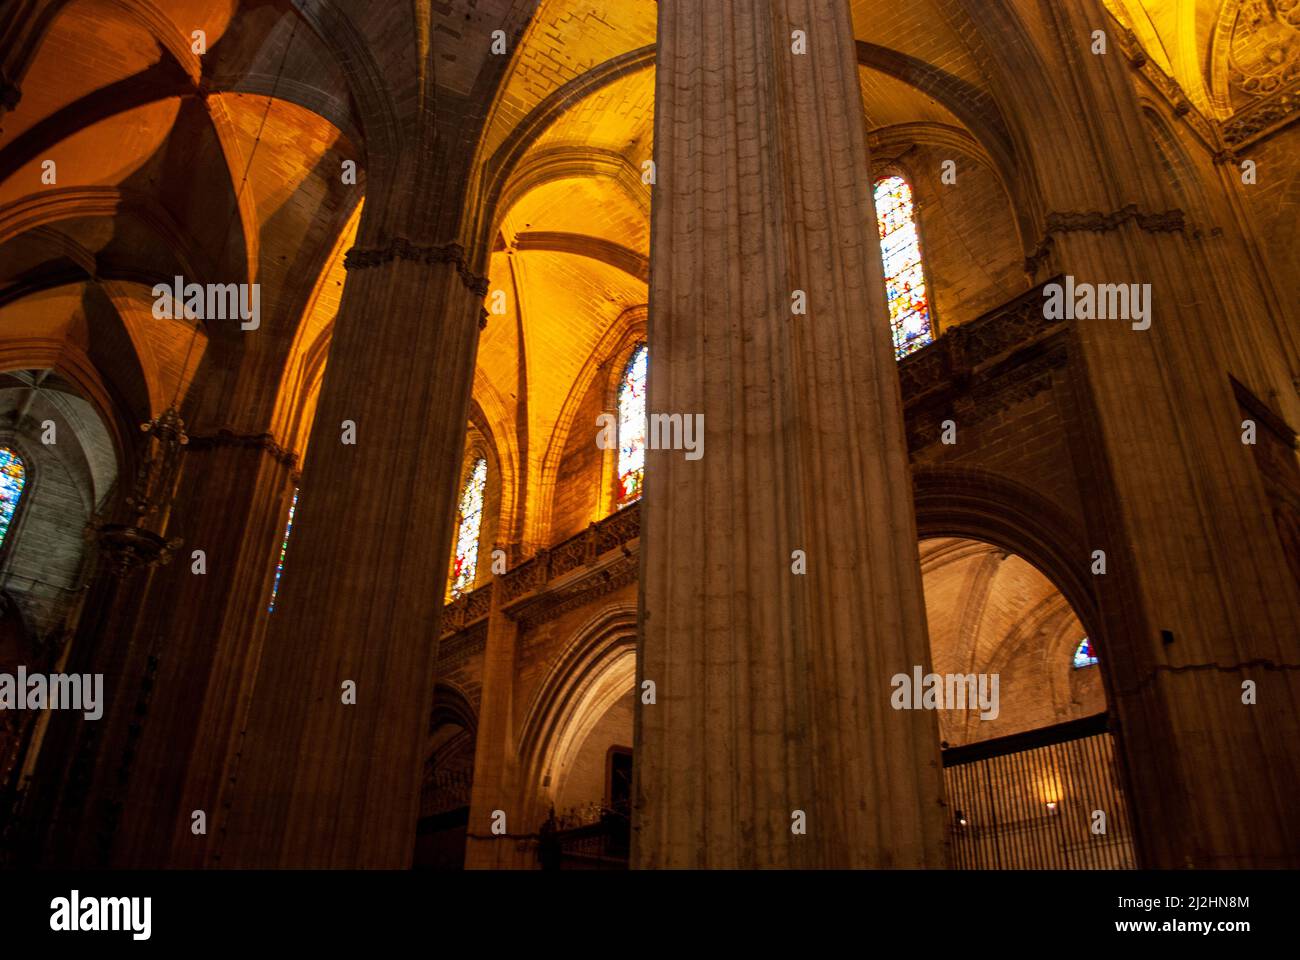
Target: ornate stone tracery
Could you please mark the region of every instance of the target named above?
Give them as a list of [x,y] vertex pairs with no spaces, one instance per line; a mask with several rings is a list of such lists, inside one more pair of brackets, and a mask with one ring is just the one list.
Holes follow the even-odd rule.
[[1295,0],[1242,0],[1229,42],[1228,59],[1230,81],[1235,90],[1249,97],[1265,97],[1275,93],[1300,78],[1300,3]]

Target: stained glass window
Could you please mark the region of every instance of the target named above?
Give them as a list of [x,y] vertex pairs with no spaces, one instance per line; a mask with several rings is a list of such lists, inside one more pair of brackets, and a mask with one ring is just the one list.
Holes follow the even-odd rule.
[[278,588],[283,570],[288,543],[292,529],[295,511],[298,500],[299,488],[295,488],[291,501],[286,525],[282,540],[274,577],[268,610],[269,614],[274,612]]
[[933,338],[932,326],[911,188],[905,179],[896,176],[881,178],[875,185],[874,196],[886,283],[887,299],[896,357],[900,359],[931,342]]
[[0,546],[4,543],[21,497],[26,480],[26,472],[25,465],[20,455],[12,447],[0,446]]
[[648,357],[647,346],[643,343],[635,348],[625,368],[618,392],[618,450],[616,503],[620,508],[638,500],[642,494],[644,474],[647,425],[646,394]]
[[1073,665],[1075,669],[1097,664],[1100,660],[1093,654],[1089,638],[1085,636],[1076,649],[1073,658]]
[[487,461],[481,457],[476,459],[462,490],[458,507],[457,532],[449,589],[450,598],[458,598],[473,588],[476,579],[477,559],[487,477]]

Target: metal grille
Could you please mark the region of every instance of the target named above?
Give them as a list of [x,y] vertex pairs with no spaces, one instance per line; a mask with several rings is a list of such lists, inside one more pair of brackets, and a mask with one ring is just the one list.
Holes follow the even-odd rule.
[[542,869],[627,870],[630,845],[630,821],[625,804],[616,808],[602,808],[596,821],[564,828],[553,815],[539,831],[538,859]]
[[420,814],[422,818],[469,806],[471,797],[473,774],[472,767],[437,769],[432,775],[427,777],[422,786],[421,795]]
[[1107,729],[1107,715],[1099,716],[943,751],[946,796],[951,816],[949,827],[953,867],[960,869],[1131,869],[1135,867],[1131,823],[1116,764],[1114,741]]

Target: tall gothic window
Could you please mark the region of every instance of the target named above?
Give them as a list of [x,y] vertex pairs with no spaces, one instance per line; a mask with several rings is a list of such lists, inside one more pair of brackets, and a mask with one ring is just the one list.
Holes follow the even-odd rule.
[[477,561],[487,476],[487,460],[481,457],[476,459],[463,487],[459,502],[454,557],[448,593],[451,599],[458,598],[473,588],[476,579]]
[[647,425],[646,394],[648,355],[647,345],[641,342],[634,350],[624,370],[618,393],[618,448],[616,505],[620,508],[638,500],[642,496],[644,473]]
[[4,544],[21,498],[26,481],[26,468],[23,460],[16,450],[8,446],[0,446],[0,547]]
[[292,497],[275,572],[268,609],[268,613],[274,612],[279,585],[283,570],[289,540],[292,530],[295,512],[299,494],[299,488],[295,488]]
[[900,359],[931,342],[934,337],[911,188],[905,179],[890,175],[875,182],[874,196],[887,292],[887,299],[896,357]]
[[1073,667],[1077,669],[1100,663],[1094,654],[1088,637],[1084,637],[1077,647],[1073,656]]

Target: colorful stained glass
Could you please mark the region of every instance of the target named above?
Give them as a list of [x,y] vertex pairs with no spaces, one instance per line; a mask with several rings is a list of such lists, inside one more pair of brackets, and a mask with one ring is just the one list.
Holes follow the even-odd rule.
[[644,474],[647,426],[646,392],[648,361],[648,347],[643,343],[635,348],[625,368],[618,394],[618,450],[616,504],[621,508],[639,499],[642,495]]
[[911,188],[902,177],[892,176],[880,179],[875,185],[874,196],[886,283],[887,299],[896,357],[900,359],[931,342],[933,333]]
[[483,458],[477,458],[463,486],[458,508],[456,547],[450,579],[449,598],[458,598],[473,588],[476,579],[477,559],[487,477],[487,461]]
[[4,543],[21,497],[26,480],[25,464],[16,450],[3,445],[0,449],[0,546]]
[[1076,649],[1073,658],[1073,667],[1077,669],[1097,664],[1100,660],[1093,654],[1089,638],[1085,636]]
[[278,589],[283,569],[289,540],[292,530],[293,522],[300,488],[295,488],[291,501],[285,530],[283,536],[279,556],[276,567],[268,610],[269,614],[274,612]]

